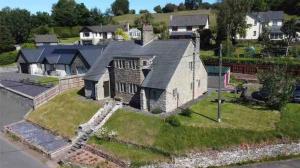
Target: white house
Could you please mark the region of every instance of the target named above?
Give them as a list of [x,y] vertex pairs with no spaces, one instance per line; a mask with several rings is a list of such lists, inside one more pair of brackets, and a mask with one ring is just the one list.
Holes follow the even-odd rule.
[[120,28],[127,33],[129,33],[129,24],[124,24],[126,25],[109,25],[101,26],[103,25],[97,26],[87,26],[83,27],[80,31],[80,43],[84,45],[96,45],[100,43],[101,41],[106,40],[111,40],[115,38],[115,34],[116,30]]
[[170,16],[169,29],[169,34],[171,38],[190,38],[193,36],[193,32],[198,30],[209,29],[209,16],[207,15],[172,15]]
[[263,32],[263,27],[265,27],[269,32],[269,36],[271,40],[282,40],[284,37],[283,32],[280,30],[283,24],[284,19],[284,15],[283,11],[268,11],[266,12],[253,12],[246,15],[246,22],[249,27],[248,27],[246,31],[246,35],[242,37],[243,36],[238,35],[236,39],[245,40],[257,40],[259,37]]

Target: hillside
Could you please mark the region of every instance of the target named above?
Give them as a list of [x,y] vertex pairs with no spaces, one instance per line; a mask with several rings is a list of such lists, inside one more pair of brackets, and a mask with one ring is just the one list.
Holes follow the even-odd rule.
[[[155,13],[153,14],[154,18],[154,22],[159,22],[163,21],[167,23],[168,25],[169,21],[170,15],[184,15],[201,14],[209,14],[210,16],[210,23],[211,27],[215,27],[216,25],[216,12],[211,10],[193,10],[191,11],[181,11],[170,13]],[[128,15],[117,16],[113,17],[113,20],[119,23],[127,23],[133,24],[135,19],[141,16],[139,15],[141,14],[126,14]]]

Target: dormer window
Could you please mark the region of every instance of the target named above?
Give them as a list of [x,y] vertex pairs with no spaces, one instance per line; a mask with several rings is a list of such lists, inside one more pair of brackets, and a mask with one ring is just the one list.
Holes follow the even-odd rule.
[[172,27],[172,31],[178,31],[178,27],[174,26]]
[[90,33],[88,32],[84,32],[84,37],[89,37]]
[[192,31],[193,26],[192,28],[192,26],[187,26],[186,30],[187,28],[187,31]]

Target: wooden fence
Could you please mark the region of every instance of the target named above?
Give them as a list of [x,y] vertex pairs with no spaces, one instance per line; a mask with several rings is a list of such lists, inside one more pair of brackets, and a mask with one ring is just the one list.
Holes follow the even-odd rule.
[[78,87],[83,87],[84,85],[84,83],[83,76],[70,76],[62,78],[59,80],[59,84],[53,87],[37,96],[33,98],[33,107],[34,109],[38,107],[47,102],[59,94],[70,89]]

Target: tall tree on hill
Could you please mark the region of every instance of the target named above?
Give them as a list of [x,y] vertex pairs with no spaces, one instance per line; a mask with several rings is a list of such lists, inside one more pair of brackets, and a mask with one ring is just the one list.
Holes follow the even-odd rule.
[[253,1],[252,10],[255,11],[265,11],[269,10],[268,0],[255,0]]
[[129,13],[129,1],[127,0],[114,0],[116,1],[112,3],[111,8],[114,15],[117,16],[127,14]]
[[31,16],[30,12],[24,9],[18,9],[20,8],[13,9],[7,8],[3,8],[1,13],[2,17],[1,22],[2,25],[7,27],[7,28],[10,32],[10,33],[13,37],[16,43],[22,43],[26,41],[27,41],[31,31]]
[[245,35],[246,31],[246,29],[248,26],[245,19],[247,13],[250,9],[252,5],[251,1],[237,0],[223,0],[223,1],[220,5],[217,17],[217,26],[218,24],[217,31],[217,42],[220,43],[227,38],[231,39],[232,44],[236,44],[236,38],[237,34],[241,35]]
[[185,5],[186,9],[191,10],[198,9],[198,7],[202,4],[202,0],[185,0]]
[[157,13],[162,13],[162,9],[160,5],[154,7],[154,11]]
[[75,11],[76,11],[75,15],[76,15],[77,24],[81,25],[82,26],[86,25],[90,25],[89,23],[89,19],[91,15],[89,14],[91,14],[89,10],[87,8],[83,3],[79,3],[81,4],[76,4]]
[[76,6],[76,2],[73,0],[60,0],[55,4],[53,5],[52,10],[52,16],[54,21],[57,26],[73,26],[77,25]]
[[6,26],[0,25],[0,53],[8,51],[10,51],[14,50],[14,45],[15,43],[13,38],[10,32]]
[[32,27],[35,28],[39,27],[40,26],[44,26],[46,25],[51,26],[53,23],[51,16],[50,17],[49,13],[45,12],[37,12],[37,13],[32,15],[31,18]]
[[88,25],[101,25],[99,24],[103,23],[103,16],[104,18],[103,14],[102,14],[100,9],[96,8],[92,8],[90,11],[90,17],[88,19]]
[[177,10],[177,6],[175,4],[169,3],[167,4],[166,4],[164,8],[161,10],[165,13],[175,12]]
[[153,16],[151,13],[146,13],[144,14],[140,17],[135,20],[134,22],[135,26],[139,28],[140,29],[142,28],[144,24],[151,25],[149,24],[153,24],[154,17]]

